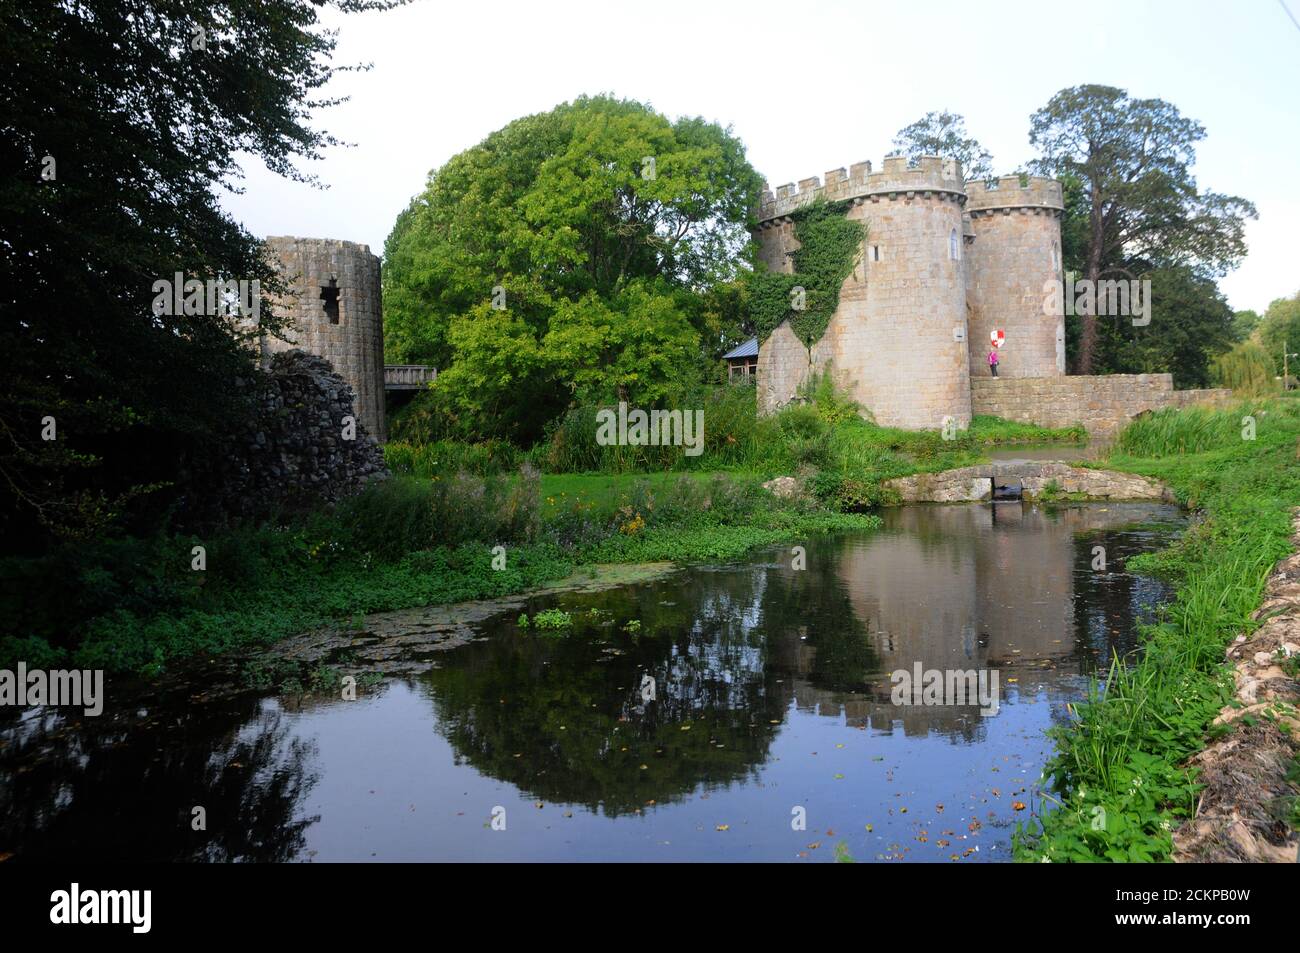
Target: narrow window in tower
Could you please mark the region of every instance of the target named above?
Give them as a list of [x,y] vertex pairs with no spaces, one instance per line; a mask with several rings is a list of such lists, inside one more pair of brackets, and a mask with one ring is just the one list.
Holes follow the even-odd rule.
[[880,249],[878,245],[872,245],[872,261],[880,261]]
[[957,233],[955,229],[950,231],[949,242],[949,247],[950,259],[955,261],[960,259],[959,241]]
[[1053,241],[1052,250],[1052,266],[1054,270],[1058,270],[1060,266],[1059,253],[1059,246]]
[[330,323],[335,325],[340,324],[339,291],[335,277],[331,277],[327,285],[321,287],[320,294],[325,313]]

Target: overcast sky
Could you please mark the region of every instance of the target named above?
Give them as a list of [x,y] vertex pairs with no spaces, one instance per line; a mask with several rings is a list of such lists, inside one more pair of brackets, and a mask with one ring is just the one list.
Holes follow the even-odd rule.
[[[750,161],[773,186],[886,154],[896,131],[932,109],[964,114],[969,131],[993,153],[997,172],[1010,171],[1035,156],[1027,142],[1029,115],[1061,88],[1084,83],[1115,84],[1136,97],[1164,98],[1207,127],[1194,171],[1202,187],[1245,197],[1258,205],[1259,219],[1248,224],[1249,257],[1220,284],[1234,308],[1263,311],[1271,300],[1300,290],[1300,31],[1277,0],[1092,0],[1084,4],[918,0],[786,3],[654,0],[592,2],[419,1],[387,13],[328,17],[340,30],[337,63],[373,62],[372,71],[338,75],[327,91],[352,100],[319,112],[315,124],[356,147],[331,149],[322,161],[303,166],[330,186],[325,192],[276,178],[259,165],[247,168],[246,194],[222,198],[225,206],[255,234],[334,238],[366,243],[378,255],[397,215],[421,189],[429,171],[514,119],[584,94],[605,92],[646,102],[667,116],[700,115],[732,127],[747,146]],[[1285,0],[1299,19],[1300,0]]]

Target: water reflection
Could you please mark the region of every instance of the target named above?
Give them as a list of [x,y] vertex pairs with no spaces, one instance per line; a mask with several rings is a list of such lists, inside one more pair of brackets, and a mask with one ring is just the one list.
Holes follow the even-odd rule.
[[[0,851],[20,858],[97,857],[210,860],[367,859],[825,859],[841,837],[857,859],[990,860],[1005,855],[1015,796],[1023,799],[1049,752],[1041,732],[1113,650],[1131,650],[1134,622],[1164,595],[1160,584],[1122,572],[1125,557],[1161,545],[1181,522],[1174,508],[1153,504],[1044,507],[1005,503],[889,510],[881,532],[808,542],[806,569],[795,569],[789,549],[771,550],[742,565],[690,569],[647,584],[533,600],[528,612],[559,606],[575,617],[574,631],[560,638],[517,626],[514,612],[489,620],[480,639],[447,653],[427,676],[395,682],[356,702],[243,697],[193,706],[182,697],[75,723],[35,712],[0,731]],[[1003,710],[986,719],[972,706],[893,706],[889,672],[916,664],[935,669],[995,668],[1001,676]],[[497,805],[511,817],[508,832],[493,832],[486,822]],[[810,833],[791,828],[794,805],[808,808]],[[207,831],[192,830],[193,807],[206,808]],[[1095,546],[1104,546],[1108,570],[1093,570]]]

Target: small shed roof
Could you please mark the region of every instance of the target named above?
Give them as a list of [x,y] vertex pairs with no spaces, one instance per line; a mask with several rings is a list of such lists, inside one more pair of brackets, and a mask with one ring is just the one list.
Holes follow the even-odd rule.
[[759,351],[757,337],[750,339],[723,355],[724,360],[749,358],[758,356]]

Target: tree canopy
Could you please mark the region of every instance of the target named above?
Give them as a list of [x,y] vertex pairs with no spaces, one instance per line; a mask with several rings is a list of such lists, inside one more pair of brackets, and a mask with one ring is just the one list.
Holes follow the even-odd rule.
[[[231,379],[249,366],[233,324],[222,315],[155,314],[153,283],[175,276],[261,281],[263,293],[276,287],[257,240],[220,209],[215,193],[236,181],[241,156],[258,158],[276,173],[301,179],[292,160],[316,155],[334,140],[305,121],[335,69],[329,62],[336,36],[317,21],[323,4],[306,0],[231,0],[217,5],[187,0],[83,0],[5,4],[0,9],[0,96],[6,104],[1,151],[5,170],[0,216],[0,348],[6,367],[0,402],[0,536],[28,543],[49,531],[74,534],[98,531],[133,500],[148,496],[156,511],[169,497],[159,486],[172,483],[242,408]],[[392,4],[342,0],[332,5],[349,12]]]
[[[738,274],[761,184],[731,131],[696,117],[671,121],[640,102],[588,96],[512,122],[432,172],[425,191],[400,215],[385,245],[385,316],[387,353],[392,360],[431,363],[443,368],[434,392],[468,433],[505,432],[530,438],[572,399],[624,398],[649,403],[663,398],[674,377],[701,360],[699,330],[712,322],[703,294]],[[487,379],[484,367],[509,368],[508,380]]]
[[892,140],[895,153],[913,159],[924,155],[957,158],[961,163],[965,178],[969,181],[989,178],[993,175],[992,156],[979,141],[968,135],[962,115],[943,111],[931,111],[920,119],[900,130]]
[[[1195,160],[1195,143],[1204,138],[1205,128],[1162,99],[1132,99],[1125,90],[1099,85],[1083,85],[1062,90],[1031,116],[1030,142],[1041,154],[1031,165],[1032,171],[1061,178],[1078,188],[1073,201],[1068,201],[1063,233],[1067,268],[1075,267],[1089,280],[1133,275],[1140,268],[1185,269],[1190,280],[1218,278],[1237,265],[1245,254],[1244,221],[1257,215],[1254,206],[1245,199],[1199,188],[1191,170]],[[1099,368],[1097,318],[1083,315],[1078,336],[1077,373],[1088,374]],[[1071,261],[1072,249],[1080,257]]]

